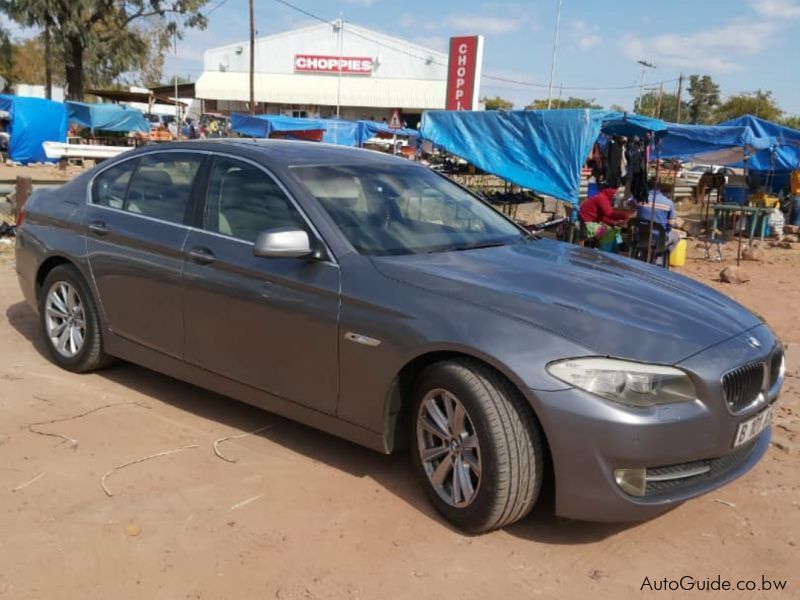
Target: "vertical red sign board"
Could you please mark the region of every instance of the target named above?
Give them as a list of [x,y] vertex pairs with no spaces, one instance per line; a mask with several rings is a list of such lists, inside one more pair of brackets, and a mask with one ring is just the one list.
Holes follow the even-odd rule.
[[483,47],[483,40],[482,36],[451,37],[450,41],[446,103],[446,110],[475,110],[478,105],[478,99]]

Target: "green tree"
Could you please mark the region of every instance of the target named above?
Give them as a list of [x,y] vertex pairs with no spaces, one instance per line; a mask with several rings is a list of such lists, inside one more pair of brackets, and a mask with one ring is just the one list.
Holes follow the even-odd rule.
[[692,124],[704,123],[708,123],[712,121],[714,117],[714,111],[720,102],[719,87],[710,76],[706,75],[701,76],[697,75],[691,75],[689,83],[688,92],[690,99],[688,103],[688,122]]
[[[551,105],[551,109],[563,109],[586,108],[598,109],[603,107],[595,103],[594,104],[594,99],[586,99],[574,97],[570,97],[566,99],[553,99]],[[539,110],[547,109],[548,105],[548,99],[536,99],[526,106],[526,109]]]
[[49,27],[54,50],[61,55],[67,86],[67,96],[71,99],[82,99],[87,75],[98,81],[114,77],[128,70],[135,59],[146,53],[149,46],[146,23],[155,21],[166,37],[185,28],[205,27],[207,20],[200,10],[209,0],[0,0],[0,11],[23,26],[44,28]]
[[[639,114],[656,117],[669,122],[676,122],[677,118],[677,94],[667,93],[662,94],[659,107],[659,92],[649,92],[636,100],[635,107],[635,112]],[[683,101],[680,114],[685,115],[688,109],[688,103]]]
[[[9,34],[5,30],[0,24],[0,75],[6,83],[9,81],[9,74],[12,64],[12,46]],[[5,85],[0,81],[0,92],[1,94],[4,90]]]
[[512,102],[498,96],[492,97],[494,98],[485,97],[481,100],[484,102],[486,110],[505,110],[507,111],[513,109],[513,104]]
[[785,117],[779,122],[785,126],[793,129],[800,130],[800,115],[794,115],[789,117]]
[[758,90],[757,92],[749,93],[742,93],[731,96],[723,103],[719,106],[715,112],[715,120],[718,122],[723,122],[748,114],[771,121],[779,121],[783,113],[770,91],[766,91]]

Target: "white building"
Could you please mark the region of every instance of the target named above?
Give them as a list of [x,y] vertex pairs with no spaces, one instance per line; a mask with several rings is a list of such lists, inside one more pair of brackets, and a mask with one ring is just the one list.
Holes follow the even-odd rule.
[[[18,84],[14,84],[11,88],[13,94],[17,96],[22,96],[42,98],[46,98],[46,91],[44,85]],[[59,102],[63,102],[65,97],[64,88],[56,86],[51,86],[51,100]]]
[[[255,96],[257,113],[322,118],[336,116],[336,106],[340,105],[340,117],[347,119],[389,119],[394,109],[400,109],[409,125],[415,126],[423,110],[445,108],[447,54],[345,22],[343,27],[324,23],[255,39]],[[207,50],[204,54],[204,71],[196,82],[196,97],[204,100],[204,110],[208,112],[247,112],[249,97],[249,42],[242,42]]]

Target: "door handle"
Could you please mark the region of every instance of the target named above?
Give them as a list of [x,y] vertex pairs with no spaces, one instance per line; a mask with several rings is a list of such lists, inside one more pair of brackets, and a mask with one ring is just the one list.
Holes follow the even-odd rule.
[[216,259],[214,255],[208,248],[202,247],[196,247],[188,251],[188,256],[196,263],[205,265],[213,263]]
[[95,235],[102,236],[106,235],[109,231],[108,225],[103,221],[93,221],[88,224],[88,228],[90,232],[94,233]]

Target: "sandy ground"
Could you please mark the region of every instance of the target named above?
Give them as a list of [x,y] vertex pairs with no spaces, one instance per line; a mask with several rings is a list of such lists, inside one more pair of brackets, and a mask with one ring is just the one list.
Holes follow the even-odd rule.
[[[21,300],[7,246],[0,258],[0,470],[0,598],[207,599],[240,598],[640,598],[643,581],[685,576],[761,581],[761,577],[789,580],[786,592],[733,592],[734,598],[800,598],[800,576],[797,569],[800,538],[800,421],[800,346],[790,347],[790,367],[769,453],[753,471],[735,483],[648,522],[632,525],[593,524],[556,519],[546,502],[524,521],[503,531],[470,538],[452,529],[434,514],[416,484],[404,455],[387,457],[130,364],[120,364],[97,374],[80,376],[61,371],[45,359],[34,313]],[[691,259],[683,271],[719,287],[766,317],[786,343],[800,343],[797,308],[800,298],[800,250],[770,250],[767,263],[748,266],[751,283],[733,287],[713,281],[721,265]],[[270,425],[271,429],[222,443],[219,449],[232,463],[214,456],[213,441]],[[137,459],[177,449],[183,450],[110,471]],[[113,496],[106,496],[100,480],[110,470],[105,482]],[[678,597],[689,592],[662,592],[658,597]]]
[[63,170],[59,169],[57,165],[49,164],[37,164],[28,166],[18,165],[12,165],[0,163],[0,181],[11,181],[15,180],[17,176],[30,177],[35,181],[40,180],[69,180],[77,174],[83,172],[84,168],[80,166],[69,165]]

